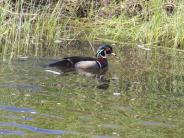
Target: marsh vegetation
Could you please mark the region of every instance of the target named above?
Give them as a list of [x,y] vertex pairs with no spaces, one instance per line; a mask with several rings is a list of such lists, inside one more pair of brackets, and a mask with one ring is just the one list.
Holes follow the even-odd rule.
[[11,58],[17,55],[29,55],[42,56],[46,54],[58,55],[64,47],[79,45],[81,41],[88,41],[91,45],[95,42],[106,43],[111,43],[127,45],[131,45],[144,44],[151,47],[156,46],[160,46],[177,49],[183,49],[183,26],[184,2],[181,0],[115,0],[111,1],[107,0],[45,0],[47,1],[39,0],[34,0],[30,1],[26,0],[0,0],[0,37],[1,49],[0,51],[4,59],[9,57]]

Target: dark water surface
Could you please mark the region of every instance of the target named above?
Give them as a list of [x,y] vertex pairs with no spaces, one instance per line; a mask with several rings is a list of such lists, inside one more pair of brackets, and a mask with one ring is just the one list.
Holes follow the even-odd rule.
[[105,81],[101,81],[93,77],[87,77],[74,72],[60,75],[45,71],[44,65],[57,59],[51,58],[29,58],[24,61],[16,59],[10,64],[1,61],[0,68],[0,137],[15,138],[23,137],[30,138],[38,138],[42,137],[51,138],[70,137],[115,138],[119,137],[128,138],[138,138],[149,137],[153,138],[183,137],[184,131],[184,53],[160,49],[152,49],[148,51],[140,48],[123,48],[119,51],[115,50],[118,55],[117,59],[112,57],[109,61],[110,66],[108,71],[105,76]]

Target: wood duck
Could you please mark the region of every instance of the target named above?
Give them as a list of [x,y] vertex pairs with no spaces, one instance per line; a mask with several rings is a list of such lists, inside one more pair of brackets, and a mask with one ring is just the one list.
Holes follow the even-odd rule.
[[116,56],[113,52],[113,50],[111,46],[109,45],[101,45],[98,49],[96,55],[96,57],[84,57],[78,56],[66,57],[61,60],[54,63],[49,64],[48,66],[51,67],[55,67],[60,69],[65,72],[71,71],[74,70],[82,70],[88,72],[96,72],[101,71],[107,68],[108,66],[107,56],[109,55],[113,55]]

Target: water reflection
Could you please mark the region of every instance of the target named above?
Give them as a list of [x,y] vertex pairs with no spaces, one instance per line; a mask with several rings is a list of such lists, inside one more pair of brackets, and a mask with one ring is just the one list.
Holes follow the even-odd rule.
[[36,114],[37,112],[35,110],[28,108],[20,108],[13,106],[0,106],[0,110],[13,111],[15,112],[26,113]]
[[136,48],[122,47],[117,55],[121,57],[118,61],[110,60],[109,63],[110,65],[107,74],[91,74],[83,72],[81,74],[76,72],[67,73],[59,75],[53,75],[44,71],[43,65],[49,63],[56,59],[44,58],[32,59],[30,58],[24,61],[16,61],[11,65],[3,64],[0,68],[0,125],[2,134],[20,135],[24,134],[29,137],[41,134],[49,138],[55,135],[66,134],[70,137],[75,137],[75,135],[83,137],[106,137],[104,138],[118,137],[183,137],[182,131],[184,127],[183,123],[184,117],[183,118],[184,106],[183,98],[184,92],[184,84],[183,73],[184,71],[183,53],[173,53],[165,50],[155,49],[153,47],[149,53]]
[[10,135],[9,134],[19,135],[23,135],[26,134],[22,131],[18,131],[8,130],[0,130],[0,135],[6,135],[4,134],[8,135],[6,134]]
[[160,127],[168,127],[166,128],[176,127],[172,124],[170,124],[158,122],[148,121],[144,121],[146,122],[141,123],[146,126]]
[[64,70],[60,69],[60,71],[51,70],[49,69],[45,69],[45,71],[51,73],[55,75],[60,75],[61,77],[65,75],[69,75],[72,74],[72,75],[77,73],[86,77],[88,77],[85,79],[92,78],[96,79],[99,83],[99,85],[95,86],[95,87],[99,89],[103,89],[105,90],[109,88],[110,79],[106,79],[105,76],[106,71],[107,73],[107,67],[105,70],[93,71],[94,70],[88,71],[79,69],[70,71],[71,72],[65,72],[67,73],[61,72]]
[[38,91],[40,90],[38,89],[40,89],[38,85],[34,84],[22,84],[14,83],[10,83],[6,82],[8,83],[2,83],[0,84],[0,88],[10,88],[23,89],[27,89],[35,92]]
[[6,126],[19,128],[28,130],[34,132],[44,134],[58,134],[56,135],[63,134],[79,134],[76,132],[70,131],[58,130],[44,129],[40,128],[27,125],[15,123],[16,122],[0,122],[0,126]]
[[99,136],[97,135],[95,136],[95,135],[91,137],[93,138],[119,138],[119,136]]
[[26,120],[30,121],[34,119],[29,117],[24,116],[20,116],[10,115],[1,115],[0,118],[8,119],[12,119],[17,120],[18,119],[22,120]]

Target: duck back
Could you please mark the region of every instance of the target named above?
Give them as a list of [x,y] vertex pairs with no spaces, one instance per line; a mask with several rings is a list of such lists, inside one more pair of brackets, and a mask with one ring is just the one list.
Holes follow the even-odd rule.
[[55,62],[48,65],[50,67],[61,67],[74,68],[76,63],[80,62],[81,61],[95,61],[96,59],[97,58],[87,57],[73,56],[71,57],[66,57],[64,58],[60,61]]

